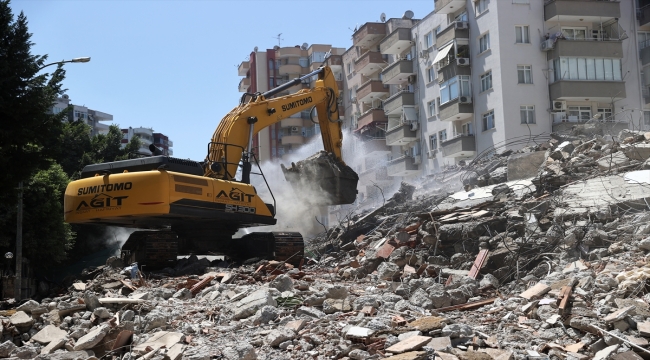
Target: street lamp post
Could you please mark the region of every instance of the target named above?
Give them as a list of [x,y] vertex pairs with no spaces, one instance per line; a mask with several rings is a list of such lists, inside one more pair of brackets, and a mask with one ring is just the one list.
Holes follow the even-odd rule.
[[[17,216],[16,252],[16,269],[14,283],[14,297],[17,303],[22,299],[21,295],[22,285],[22,233],[23,211],[23,182],[20,180],[18,187],[19,195],[18,193]],[[39,68],[39,71],[46,67],[66,63],[85,63],[90,61],[91,57],[80,57],[69,60],[64,60],[47,64]]]

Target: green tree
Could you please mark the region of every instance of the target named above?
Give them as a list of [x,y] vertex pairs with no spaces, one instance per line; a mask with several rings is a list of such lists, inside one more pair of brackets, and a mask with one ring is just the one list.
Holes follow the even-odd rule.
[[61,85],[65,72],[60,66],[51,74],[44,73],[37,75],[47,59],[46,55],[31,55],[31,35],[28,31],[26,18],[22,12],[15,18],[9,6],[9,0],[0,0],[0,120],[0,168],[4,170],[0,174],[0,202],[15,200],[17,184],[21,181],[26,181],[39,170],[50,168],[49,154],[59,152],[59,136],[61,132],[61,123],[65,114],[52,114],[50,110],[58,95],[64,93]]
[[26,185],[24,192],[24,207],[25,211],[23,223],[23,245],[25,256],[31,260],[32,264],[42,269],[53,266],[66,259],[66,252],[73,247],[75,237],[70,225],[63,221],[63,199],[69,179],[60,165],[53,163],[49,169],[37,172]]

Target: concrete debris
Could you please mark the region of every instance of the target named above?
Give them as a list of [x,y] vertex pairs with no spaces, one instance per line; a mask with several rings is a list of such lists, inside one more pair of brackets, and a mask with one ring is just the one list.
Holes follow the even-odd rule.
[[618,136],[584,135],[591,132],[581,128],[569,136],[554,134],[518,150],[496,151],[456,169],[451,169],[418,187],[405,183],[383,206],[347,216],[346,221],[306,241],[306,257],[300,266],[283,262],[251,259],[241,264],[192,256],[172,269],[144,274],[145,281],[132,281],[119,258],[110,258],[105,266],[91,270],[92,276],[69,281],[60,292],[47,298],[24,301],[13,309],[0,312],[2,331],[0,358],[85,359],[270,359],[515,360],[578,359],[621,360],[649,358],[650,320],[650,262],[650,133],[623,131]]

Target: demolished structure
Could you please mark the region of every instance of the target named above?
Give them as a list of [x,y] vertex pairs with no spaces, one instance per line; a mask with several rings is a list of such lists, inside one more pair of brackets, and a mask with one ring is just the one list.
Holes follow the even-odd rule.
[[459,170],[441,175],[436,187],[420,188],[405,184],[379,208],[362,214],[351,213],[336,226],[309,240],[304,261],[298,267],[284,262],[250,259],[240,266],[193,256],[179,262],[175,268],[142,275],[115,258],[108,259],[107,265],[85,272],[81,278],[50,298],[26,301],[16,308],[2,312],[3,331],[0,358],[79,359],[315,359],[468,360],[547,359],[637,359],[649,357],[650,309],[647,280],[650,276],[646,254],[650,249],[650,133],[624,130],[617,137],[552,135],[532,142],[518,151],[486,154]]

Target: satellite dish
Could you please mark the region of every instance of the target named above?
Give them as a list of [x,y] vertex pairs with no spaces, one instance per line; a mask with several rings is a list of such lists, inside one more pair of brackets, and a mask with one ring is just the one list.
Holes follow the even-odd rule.
[[301,49],[303,50],[307,50],[308,46],[308,43],[304,43],[301,45]]
[[65,94],[62,96],[64,99],[69,99],[69,95]]
[[254,48],[254,52],[258,52],[258,48],[256,45]]
[[274,50],[279,50],[280,48],[280,46],[276,45],[274,46]]
[[404,13],[403,18],[404,19],[412,19],[414,15],[414,12],[410,10],[408,10]]
[[380,17],[380,21],[383,22],[387,21],[386,20],[386,15],[385,13],[381,13]]

